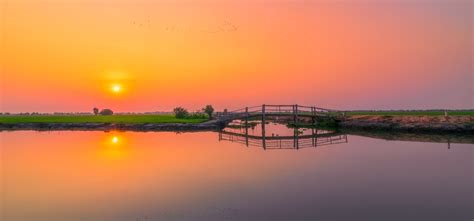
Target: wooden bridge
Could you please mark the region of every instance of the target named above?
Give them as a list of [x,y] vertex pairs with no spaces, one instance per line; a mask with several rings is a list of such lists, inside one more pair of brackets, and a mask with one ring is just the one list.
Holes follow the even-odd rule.
[[[268,105],[264,104],[260,106],[247,107],[229,112],[219,112],[214,115],[218,122],[227,125],[234,120],[243,120],[245,131],[244,133],[239,133],[223,130],[219,132],[219,140],[225,140],[233,142],[243,143],[247,146],[260,146],[266,149],[297,149],[307,147],[313,147],[341,142],[347,142],[347,136],[334,133],[319,134],[315,128],[312,128],[312,134],[308,135],[300,135],[297,127],[294,127],[294,136],[266,136],[266,117],[284,117],[288,120],[297,125],[300,118],[311,118],[313,125],[320,119],[338,119],[342,114],[338,111],[316,107],[296,105]],[[248,135],[249,120],[256,120],[261,120],[262,136]]]
[[230,121],[238,119],[243,119],[247,120],[250,118],[261,117],[263,122],[267,116],[281,116],[292,117],[295,124],[297,124],[300,117],[311,117],[314,123],[318,118],[337,118],[342,116],[341,112],[334,110],[327,109],[316,107],[311,106],[291,105],[270,105],[264,104],[260,106],[247,107],[240,109],[228,112],[219,112],[215,114],[215,118],[221,121]]

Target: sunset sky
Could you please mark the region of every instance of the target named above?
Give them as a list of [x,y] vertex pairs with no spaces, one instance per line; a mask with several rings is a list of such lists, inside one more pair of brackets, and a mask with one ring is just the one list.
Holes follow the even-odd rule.
[[1,0],[0,20],[1,112],[18,112],[91,111],[94,106],[101,108],[107,107],[119,112],[132,111],[167,111],[176,106],[184,106],[192,111],[211,103],[218,109],[231,109],[263,104],[297,104],[339,109],[386,109],[473,108],[473,0],[293,0],[255,1],[247,0]]

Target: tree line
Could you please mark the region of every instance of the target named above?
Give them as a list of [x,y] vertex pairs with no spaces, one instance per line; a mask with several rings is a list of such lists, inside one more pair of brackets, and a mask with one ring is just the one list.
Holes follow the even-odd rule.
[[[195,112],[191,113],[186,109],[182,107],[177,107],[173,109],[173,113],[174,113],[176,118],[181,119],[200,119],[207,118],[212,119],[212,116],[214,112],[214,109],[212,105],[206,105],[205,107],[201,109],[204,112]],[[109,115],[113,115],[115,113],[110,109],[105,109],[99,110],[99,108],[95,107],[93,109],[93,114],[96,115],[101,115],[105,116]]]

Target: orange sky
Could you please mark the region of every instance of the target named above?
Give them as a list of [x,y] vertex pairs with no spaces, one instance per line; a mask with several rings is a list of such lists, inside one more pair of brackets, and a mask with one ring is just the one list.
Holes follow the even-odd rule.
[[[116,111],[144,111],[169,110],[176,106],[183,106],[195,110],[209,103],[220,109],[226,107],[230,109],[267,103],[290,104],[294,103],[344,109],[457,108],[473,108],[473,16],[473,5],[471,0],[353,1],[348,0],[334,1],[323,0],[307,1],[196,1],[157,1],[135,0],[105,1],[83,0],[1,0],[1,64],[2,78],[0,94],[2,101],[0,111],[20,112],[89,111],[95,106],[112,108]],[[122,84],[122,91],[115,94],[111,92],[111,84]]]

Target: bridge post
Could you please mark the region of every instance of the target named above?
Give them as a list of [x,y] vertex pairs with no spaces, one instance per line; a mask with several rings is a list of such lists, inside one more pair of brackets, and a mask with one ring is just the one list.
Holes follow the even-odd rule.
[[248,119],[249,115],[248,111],[248,107],[246,107],[245,110],[245,135],[246,146],[248,147]]
[[245,125],[247,128],[249,114],[248,111],[248,107],[246,107],[245,110]]
[[262,145],[264,149],[265,151],[266,149],[266,142],[265,127],[265,123],[262,123]]
[[298,105],[293,105],[293,115],[295,127],[294,130],[294,142],[293,147],[297,149],[299,149],[299,145],[298,132]]
[[293,108],[293,114],[295,126],[297,126],[298,122],[298,105],[294,105]]
[[298,150],[299,148],[299,131],[300,130],[296,129],[296,146]]
[[246,145],[248,148],[249,144],[248,129],[248,125],[246,123],[245,128],[245,139]]
[[266,146],[265,133],[265,104],[263,104],[262,107],[262,143],[264,150],[266,150]]
[[295,126],[294,131],[294,138],[293,136],[294,142],[293,147],[297,149],[299,149],[299,132],[297,128]]

